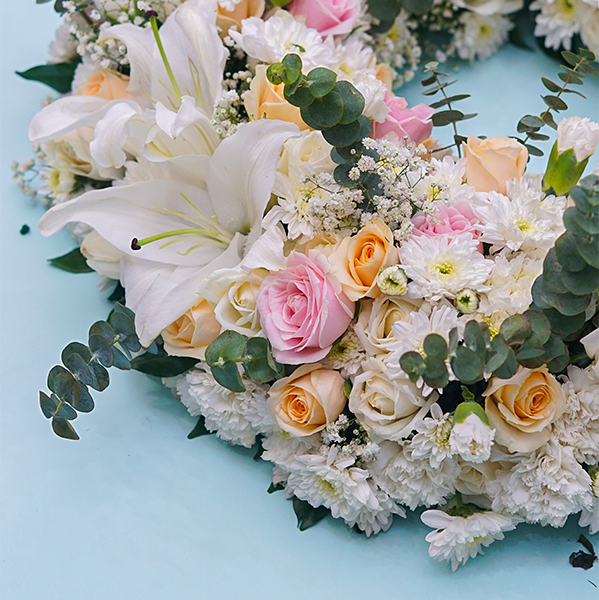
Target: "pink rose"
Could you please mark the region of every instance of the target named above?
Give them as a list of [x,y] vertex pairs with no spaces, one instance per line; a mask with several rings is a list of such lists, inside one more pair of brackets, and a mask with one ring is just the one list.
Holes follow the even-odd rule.
[[294,0],[285,7],[296,17],[304,17],[306,26],[314,29],[320,32],[323,36],[332,35],[345,35],[351,32],[360,14],[360,4],[359,0]]
[[340,283],[328,274],[329,266],[324,255],[311,250],[308,257],[293,251],[287,259],[285,270],[274,273],[266,277],[260,287],[257,304],[263,328],[272,345],[275,359],[283,364],[299,364],[319,361],[327,355],[333,343],[347,328],[354,314],[354,304],[342,293]]
[[418,144],[430,137],[433,126],[431,118],[434,113],[434,109],[423,103],[417,105],[410,109],[407,108],[407,103],[405,99],[400,97],[392,96],[388,91],[385,98],[385,103],[390,109],[385,121],[381,123],[373,122],[373,135],[374,139],[380,139],[390,133],[395,133],[400,139],[406,136],[413,142]]
[[476,228],[479,223],[479,221],[466,201],[459,201],[452,205],[439,204],[434,214],[429,214],[419,211],[411,218],[414,225],[413,234],[417,236],[424,235],[430,237],[447,234],[472,233],[474,237],[478,237],[478,232]]

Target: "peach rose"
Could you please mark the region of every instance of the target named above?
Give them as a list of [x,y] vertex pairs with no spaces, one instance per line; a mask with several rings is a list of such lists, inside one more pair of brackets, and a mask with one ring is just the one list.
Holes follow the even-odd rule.
[[373,297],[380,295],[380,291],[376,283],[377,276],[381,269],[398,262],[397,248],[393,245],[393,235],[389,227],[379,219],[375,218],[361,229],[356,235],[344,238],[337,249],[330,256],[331,271],[338,279],[346,296],[354,302],[366,296]]
[[502,194],[506,194],[506,182],[515,179],[520,179],[524,173],[528,158],[528,152],[525,146],[513,139],[505,136],[499,136],[483,139],[470,135],[466,143],[462,145],[466,162],[466,182],[480,192],[496,191]]
[[277,381],[269,390],[268,407],[270,414],[280,428],[297,437],[308,436],[321,430],[335,421],[346,405],[346,397],[344,391],[344,379],[337,371],[323,368],[319,363],[300,367],[290,376]]
[[241,22],[250,17],[255,17],[259,18],[263,15],[265,8],[265,0],[242,0],[236,4],[232,10],[226,10],[219,4],[216,24],[222,30],[221,37],[225,37],[231,27],[236,26],[241,30]]
[[127,90],[129,82],[128,78],[121,76],[102,68],[99,68],[94,70],[86,82],[74,91],[74,95],[96,96],[107,100],[122,99],[127,99],[128,95]]
[[266,74],[267,69],[267,65],[257,65],[256,69],[256,73],[250,85],[250,89],[246,93],[244,97],[244,104],[248,114],[251,119],[255,120],[263,118],[279,120],[294,123],[299,126],[300,130],[304,130],[309,129],[302,119],[300,109],[287,102],[284,97],[284,84],[274,85],[268,81]]
[[495,440],[500,444],[507,447],[510,452],[532,452],[547,442],[550,437],[550,425],[563,414],[566,404],[565,396],[559,383],[548,371],[546,365],[532,370],[520,366],[515,376],[506,380],[492,377],[484,394],[486,398],[485,408],[491,427],[496,429]]
[[205,359],[205,349],[221,333],[221,326],[215,318],[214,311],[208,302],[203,298],[190,309],[186,313],[161,332],[164,343],[164,347],[168,354],[178,356],[189,356],[201,359]]

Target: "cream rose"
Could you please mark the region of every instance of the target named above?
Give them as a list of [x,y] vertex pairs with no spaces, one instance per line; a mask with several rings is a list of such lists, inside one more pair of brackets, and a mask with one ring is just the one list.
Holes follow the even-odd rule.
[[337,249],[330,256],[331,271],[340,282],[344,292],[350,300],[355,301],[366,296],[375,297],[380,296],[380,290],[376,283],[378,273],[384,268],[398,262],[398,252],[393,243],[393,235],[389,227],[379,219],[375,218],[364,226],[356,235],[344,238]]
[[524,173],[528,158],[528,151],[524,146],[515,140],[504,136],[496,136],[486,139],[480,139],[470,134],[466,143],[462,145],[466,162],[466,170],[465,175],[467,183],[475,188],[479,192],[486,192],[495,191],[502,194],[506,194],[506,182],[515,179],[520,179]]
[[102,68],[96,68],[82,85],[73,91],[74,95],[96,96],[107,100],[122,99],[127,99],[128,96],[127,91],[129,83],[129,79],[123,76],[114,73]]
[[116,280],[120,279],[120,265],[121,259],[125,254],[102,237],[94,230],[87,234],[83,240],[80,249],[89,266],[102,276]]
[[283,96],[284,84],[274,85],[268,81],[266,74],[267,69],[267,65],[257,65],[256,69],[256,73],[250,84],[250,88],[246,93],[244,97],[244,105],[248,114],[251,119],[255,120],[263,118],[272,119],[276,119],[296,124],[302,130],[309,129],[301,117],[300,109],[288,103]]
[[295,436],[300,437],[308,436],[321,430],[335,421],[345,406],[344,379],[337,371],[323,368],[319,363],[299,367],[292,375],[276,382],[269,391],[268,408],[271,415],[280,428]]
[[416,423],[423,419],[430,407],[438,399],[438,394],[434,392],[425,398],[420,390],[407,378],[390,378],[381,359],[370,358],[363,363],[364,372],[355,378],[349,399],[349,408],[367,431],[388,440],[397,441],[406,437],[410,434]]
[[400,321],[409,322],[411,312],[417,310],[417,306],[403,298],[386,296],[381,295],[374,300],[365,300],[362,304],[358,319],[354,329],[363,346],[369,354],[374,355],[387,352],[387,346],[395,340],[392,328],[394,323]]
[[510,452],[532,452],[547,442],[550,437],[549,425],[558,419],[564,412],[566,405],[565,397],[560,385],[553,375],[549,373],[546,366],[531,370],[520,366],[515,376],[506,380],[492,377],[484,394],[486,398],[485,410],[492,428],[496,429],[495,441],[507,447]]
[[241,22],[250,17],[255,17],[259,18],[263,15],[265,8],[265,0],[239,0],[230,11],[219,4],[216,25],[222,30],[221,37],[225,37],[231,27],[236,26],[241,30]]
[[221,333],[221,326],[215,318],[213,309],[207,301],[202,298],[186,313],[161,332],[164,343],[164,347],[168,354],[178,356],[189,356],[204,360],[206,347]]

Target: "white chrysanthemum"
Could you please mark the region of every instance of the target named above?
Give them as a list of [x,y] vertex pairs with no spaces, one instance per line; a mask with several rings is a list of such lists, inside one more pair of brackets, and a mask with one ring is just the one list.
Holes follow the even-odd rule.
[[412,510],[419,506],[429,507],[440,503],[455,491],[455,482],[460,472],[459,464],[453,458],[446,458],[434,469],[428,459],[421,459],[414,456],[409,445],[401,445],[395,442],[385,441],[380,446],[380,451],[376,458],[369,466],[372,477],[376,484],[394,499],[406,505]]
[[496,256],[490,277],[485,283],[491,289],[481,298],[480,311],[485,314],[492,314],[498,311],[503,311],[506,316],[524,312],[530,305],[532,301],[532,286],[535,280],[543,272],[543,261],[531,258],[524,254],[518,254],[510,259],[506,258],[506,252]]
[[356,373],[360,369],[362,361],[366,358],[366,353],[357,335],[351,325],[344,335],[334,343],[324,362],[324,366],[340,371],[344,378],[348,378]]
[[444,413],[438,404],[433,404],[430,409],[431,417],[427,417],[417,424],[415,428],[417,432],[410,442],[411,453],[412,457],[419,459],[428,459],[432,468],[438,468],[444,460],[452,456],[453,452],[450,445],[449,440],[453,424],[452,415],[448,413]]
[[289,465],[292,463],[296,456],[312,452],[318,449],[322,443],[321,435],[317,433],[309,436],[300,437],[296,437],[280,429],[275,427],[272,433],[266,435],[262,440],[262,444],[264,451],[261,457],[265,460],[269,461],[282,468],[289,471]]
[[519,181],[507,182],[507,196],[495,192],[477,195],[477,202],[472,205],[472,209],[481,222],[481,241],[492,244],[491,252],[495,252],[505,247],[512,251],[522,251],[536,258],[543,258],[558,238],[565,230],[563,223],[563,214],[566,207],[566,199],[562,197],[544,196],[537,181],[531,178],[524,177]]
[[454,423],[449,439],[449,445],[453,454],[459,454],[463,460],[476,463],[480,463],[489,459],[494,438],[495,430],[490,427],[486,424],[475,414],[471,413],[465,420],[459,423]]
[[599,56],[599,2],[596,0],[586,0],[576,3],[576,9],[578,14],[578,18],[581,25],[581,29],[580,33],[582,40],[584,46],[593,52],[595,56]]
[[215,431],[217,436],[233,444],[249,447],[253,446],[257,432],[267,433],[272,427],[272,423],[268,423],[266,405],[266,387],[244,378],[244,383],[247,388],[245,392],[235,393],[228,390],[217,383],[211,373],[195,368],[177,383],[176,390],[191,415],[200,415],[204,416],[206,428],[211,431]]
[[409,318],[392,324],[392,329],[395,340],[387,345],[387,349],[389,353],[384,359],[392,376],[406,375],[399,363],[402,355],[409,351],[423,352],[423,342],[428,334],[435,333],[448,340],[450,330],[457,326],[460,332],[464,325],[458,321],[458,314],[455,308],[449,304],[438,307],[434,307],[429,315],[424,309],[410,313]]
[[77,40],[70,30],[71,28],[71,23],[67,21],[63,21],[56,31],[54,41],[49,45],[50,63],[58,63],[71,62],[77,58]]
[[473,558],[478,554],[483,554],[482,546],[488,547],[493,541],[505,539],[503,532],[515,529],[514,519],[492,512],[477,512],[466,517],[454,517],[440,510],[428,510],[421,514],[422,523],[436,530],[427,535],[425,539],[430,543],[429,550],[429,556],[439,561],[451,561],[452,571],[465,564],[469,558]]
[[569,149],[573,149],[578,162],[582,162],[593,154],[599,142],[599,125],[588,118],[582,118],[575,116],[560,120],[557,127],[557,137],[558,153],[561,154]]
[[592,371],[584,371],[574,366],[569,366],[562,388],[566,397],[566,409],[564,413],[552,426],[552,433],[561,444],[572,448],[574,457],[580,462],[593,464],[599,461],[599,381]]
[[475,188],[464,183],[466,163],[466,158],[461,158],[457,160],[451,156],[446,156],[441,160],[435,159],[431,159],[431,163],[435,168],[435,172],[433,178],[437,183],[444,183],[446,188],[447,200],[452,204],[458,201],[470,201],[473,197],[475,193]]
[[406,273],[413,280],[408,286],[409,297],[427,299],[434,302],[444,297],[452,298],[465,287],[485,291],[489,289],[482,285],[493,268],[493,261],[484,258],[478,248],[479,243],[469,232],[452,236],[419,237],[413,236],[403,242],[399,250],[400,262]]
[[571,42],[573,35],[580,32],[580,23],[577,12],[576,6],[580,0],[535,0],[530,6],[530,11],[541,11],[535,15],[536,25],[534,33],[536,37],[545,37],[545,46],[558,50],[561,45],[568,50],[571,50]]
[[[345,79],[352,81],[359,72],[370,69],[375,61],[374,52],[370,46],[365,44],[363,39],[357,35],[353,35],[347,39],[339,39],[335,43],[333,52],[338,62],[333,69],[339,75],[338,79]],[[332,43],[332,38],[329,38],[328,42]]]
[[67,201],[71,199],[76,183],[75,175],[64,164],[58,163],[53,166],[44,166],[39,169],[39,175],[41,182],[37,189],[37,193],[42,197],[47,197],[53,204]]
[[498,14],[488,15],[483,15],[472,12],[466,11],[459,16],[460,26],[456,29],[452,44],[460,58],[472,61],[476,58],[484,60],[493,54],[507,41],[509,32],[514,26],[513,22],[508,18]]
[[355,525],[369,536],[386,530],[391,526],[394,514],[405,516],[405,511],[384,492],[377,487],[370,478],[367,470],[354,466],[354,459],[349,457],[338,457],[338,448],[333,445],[326,454],[304,454],[296,456],[289,466],[289,474],[286,484],[286,494],[294,495],[315,507],[324,506],[329,509],[334,518],[342,518],[351,527]]
[[302,23],[294,18],[288,11],[280,10],[266,21],[256,17],[251,17],[243,21],[241,32],[229,30],[229,34],[250,57],[267,64],[271,64],[282,60],[287,53],[296,53],[301,57],[305,73],[316,67],[334,67],[337,62],[335,55],[330,46],[324,43],[322,37],[318,31],[307,27]]
[[385,102],[385,97],[387,93],[387,89],[383,82],[377,79],[375,72],[371,69],[366,69],[358,72],[354,77],[352,83],[364,97],[365,101],[365,105],[362,114],[367,117],[377,122],[383,122],[386,118],[389,111],[389,108]]
[[514,465],[511,469],[501,469],[497,471],[496,478],[488,484],[490,494],[493,498],[493,510],[521,516],[529,523],[537,523],[559,527],[564,525],[569,515],[577,513],[584,508],[590,508],[592,500],[591,487],[591,480],[588,474],[574,458],[572,448],[561,446],[556,440],[552,440],[528,456],[524,455]]

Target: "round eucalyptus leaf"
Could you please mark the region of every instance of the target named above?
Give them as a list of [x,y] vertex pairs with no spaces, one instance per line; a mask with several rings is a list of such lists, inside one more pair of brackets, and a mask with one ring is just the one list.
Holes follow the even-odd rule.
[[465,346],[459,346],[456,351],[455,355],[451,360],[451,367],[457,379],[463,383],[468,384],[474,383],[482,379],[484,366],[483,361],[475,352]]
[[544,278],[542,274],[534,282],[531,290],[533,299],[535,305],[542,309],[548,309],[552,308],[551,305],[546,302],[542,299],[541,294],[543,290],[544,284]]
[[551,325],[547,317],[542,312],[535,310],[531,310],[529,309],[523,313],[530,323],[533,331],[538,337],[543,345],[548,340],[551,334]]
[[[360,140],[363,140],[364,138],[369,137],[372,131],[372,122],[369,118],[362,114],[358,119],[361,128],[359,136]],[[379,156],[376,150],[369,150],[364,153],[373,156],[374,160],[378,160]]]
[[206,362],[211,366],[223,363],[227,361],[238,361],[244,356],[246,349],[246,338],[242,335],[234,331],[228,330],[220,334],[207,348],[205,354]]
[[335,181],[340,185],[351,188],[356,187],[359,183],[349,177],[349,173],[354,166],[354,163],[343,163],[345,164],[340,164],[335,168],[333,173]]
[[430,334],[425,337],[423,344],[423,348],[426,355],[435,356],[443,360],[447,359],[448,351],[447,343],[444,338],[437,334]]
[[522,315],[514,315],[504,320],[500,327],[499,333],[503,336],[506,342],[510,345],[524,342],[532,333],[532,326],[530,321]]
[[309,106],[314,101],[314,97],[311,93],[308,87],[305,84],[301,83],[292,92],[288,91],[287,86],[284,91],[284,96],[287,101],[291,104],[297,107],[303,108]]
[[89,332],[88,337],[91,337],[93,335],[98,335],[102,337],[112,344],[115,338],[115,333],[113,329],[110,324],[105,321],[98,321],[91,326]]
[[99,335],[94,334],[89,337],[88,343],[95,360],[96,360],[106,367],[111,367],[114,363],[114,354],[113,345],[105,338]]
[[500,368],[506,360],[510,349],[501,334],[497,334],[491,342],[491,351],[485,366],[484,370],[491,373]]
[[562,314],[554,308],[544,309],[544,313],[550,322],[552,331],[562,338],[568,337],[582,328],[585,322],[585,314],[582,312],[573,316],[566,316]]
[[342,117],[339,122],[342,124],[347,124],[356,120],[360,117],[365,106],[365,101],[363,96],[349,81],[338,81],[335,86],[335,91],[340,97],[342,101]]
[[85,362],[89,362],[91,359],[91,355],[90,351],[87,346],[81,343],[77,342],[72,342],[67,345],[63,350],[61,354],[61,359],[63,363],[66,367],[66,361],[70,355],[74,354],[78,354]]
[[567,271],[563,271],[561,275],[562,281],[569,292],[576,295],[583,295],[591,293],[595,291],[599,288],[599,270],[598,270],[588,265],[582,271],[575,273]]
[[333,146],[345,147],[350,145],[359,140],[359,137],[361,129],[359,122],[357,120],[345,125],[339,124],[331,128],[323,130],[322,132],[324,139]]
[[317,129],[326,129],[335,126],[340,122],[344,109],[343,101],[340,95],[337,91],[333,91],[321,98],[317,98],[307,107],[302,109],[302,115],[305,110],[313,122],[317,124]]
[[508,379],[515,375],[518,369],[518,363],[514,351],[510,348],[508,348],[508,352],[505,360],[502,365],[498,368],[493,370],[492,373],[497,377],[503,379]]
[[58,404],[56,409],[55,416],[64,418],[70,421],[76,419],[78,415],[77,414],[76,410],[69,405],[63,402]]
[[349,161],[357,161],[362,152],[363,148],[361,141],[360,141],[345,147],[336,147],[335,149],[339,156]]
[[91,395],[88,390],[87,386],[80,382],[78,382],[80,390],[80,396],[78,401],[74,406],[78,412],[88,413],[94,410],[95,404]]
[[93,361],[88,364],[90,370],[92,373],[94,378],[93,382],[89,384],[92,388],[98,391],[102,391],[108,387],[109,383],[109,374],[105,367],[98,363]]
[[121,370],[131,370],[131,363],[128,357],[116,347],[113,347],[113,353],[114,361],[113,366]]
[[567,351],[565,355],[561,355],[548,362],[547,365],[549,372],[556,374],[560,373],[566,370],[569,365],[570,357]]
[[558,261],[565,270],[576,272],[583,270],[586,266],[586,262],[582,257],[577,247],[577,238],[567,232],[559,237],[555,244],[555,251]]
[[541,357],[545,354],[545,350],[541,341],[535,333],[533,332],[525,342],[520,347],[516,352],[516,357],[518,361]]
[[425,383],[431,387],[436,388],[444,388],[449,382],[449,377],[445,363],[445,361],[433,355],[429,355],[424,360],[425,367],[422,376]]
[[466,346],[480,357],[484,361],[486,357],[486,347],[484,338],[479,323],[475,320],[471,320],[466,323],[464,331],[464,341]]
[[81,395],[79,385],[71,373],[61,366],[55,366],[49,372],[47,382],[48,388],[58,396],[62,400],[74,406],[77,404]]
[[337,76],[335,72],[325,68],[319,67],[310,71],[307,76],[310,93],[316,98],[321,98],[331,92],[335,86]]
[[80,439],[78,435],[70,423],[67,419],[61,416],[57,416],[53,418],[51,423],[54,433],[60,437],[67,439],[78,440]]
[[225,361],[222,365],[210,366],[212,374],[217,382],[222,386],[234,392],[242,392],[246,389],[241,379],[237,363],[230,361]]
[[593,235],[585,238],[581,237],[576,237],[575,240],[576,248],[584,261],[589,265],[599,270],[599,235]]
[[72,372],[76,379],[87,385],[91,385],[94,381],[94,376],[88,365],[79,354],[70,354],[65,362],[65,366]]
[[337,148],[333,147],[330,154],[332,160],[337,164],[343,164],[349,160],[341,156],[338,152]]
[[277,62],[279,63],[274,63],[270,65],[267,69],[266,75],[268,80],[274,85],[279,85],[284,82],[282,77],[284,68],[281,62]]
[[288,69],[293,69],[301,71],[303,66],[300,56],[294,53],[289,54],[285,55],[281,62],[284,67]]
[[409,377],[412,382],[416,382],[420,377],[425,367],[424,358],[417,352],[411,351],[403,354],[400,358],[400,366]]
[[54,394],[48,395],[42,391],[39,392],[40,403],[40,407],[45,417],[49,419],[53,416],[56,409],[60,402],[59,398]]
[[114,331],[117,335],[132,336],[136,335],[135,327],[134,322],[129,316],[121,312],[113,312],[109,318],[109,322],[112,327]]
[[551,296],[552,300],[552,306],[565,316],[574,316],[580,313],[584,313],[592,301],[592,295],[590,294],[579,296],[574,295],[570,293],[566,293],[562,294],[554,294]]

